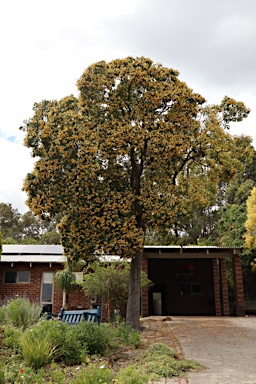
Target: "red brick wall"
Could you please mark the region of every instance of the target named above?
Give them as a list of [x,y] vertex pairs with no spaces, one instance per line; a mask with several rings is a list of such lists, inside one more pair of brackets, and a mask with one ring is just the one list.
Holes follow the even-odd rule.
[[[0,263],[0,301],[3,302],[11,298],[22,297],[28,298],[31,302],[40,303],[41,288],[42,272],[55,272],[61,269],[62,265],[53,263],[51,267],[49,263],[32,263],[31,268],[29,263],[14,263],[14,267],[11,267],[11,263]],[[4,284],[4,277],[5,271],[30,271],[30,283],[14,284]],[[82,306],[82,308],[88,308],[88,297],[86,297],[81,289],[79,289],[69,294],[69,302],[70,308],[77,308],[77,306]],[[63,293],[54,286],[53,299],[53,304],[52,313],[59,313],[62,306],[63,298]]]
[[241,259],[239,255],[235,255],[233,259],[234,282],[236,305],[236,315],[239,316],[244,316],[245,314],[245,301],[244,296],[243,279],[242,270]]

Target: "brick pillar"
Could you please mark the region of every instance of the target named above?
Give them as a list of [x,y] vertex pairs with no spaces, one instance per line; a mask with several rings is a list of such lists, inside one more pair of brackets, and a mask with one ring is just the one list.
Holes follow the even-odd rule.
[[213,275],[214,292],[215,304],[215,312],[216,316],[221,316],[221,310],[220,291],[220,286],[219,275],[218,260],[216,259],[212,259]]
[[[141,313],[142,317],[147,317],[149,312],[148,292],[148,287],[142,287],[141,290]],[[142,266],[142,271],[146,273],[147,277],[148,275],[148,258],[144,256],[143,255]]]
[[235,295],[236,311],[236,315],[239,316],[244,316],[245,314],[245,303],[244,294],[243,281],[242,270],[241,259],[239,255],[235,255],[233,258],[233,264],[234,284]]
[[226,260],[222,258],[220,260],[220,270],[221,282],[222,292],[221,290],[222,295],[223,313],[224,316],[229,316],[229,306],[228,287],[226,269]]

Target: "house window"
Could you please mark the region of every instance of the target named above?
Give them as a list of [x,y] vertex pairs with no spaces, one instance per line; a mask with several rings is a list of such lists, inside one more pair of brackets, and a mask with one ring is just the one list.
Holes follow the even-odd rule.
[[30,272],[26,271],[6,271],[4,277],[4,283],[11,284],[18,284],[29,283],[30,281]]
[[182,284],[180,288],[180,291],[181,295],[198,295],[202,294],[202,286],[199,284]]
[[41,301],[42,305],[48,305],[52,304],[53,300],[53,278],[54,274],[51,272],[43,272],[42,277],[41,296]]

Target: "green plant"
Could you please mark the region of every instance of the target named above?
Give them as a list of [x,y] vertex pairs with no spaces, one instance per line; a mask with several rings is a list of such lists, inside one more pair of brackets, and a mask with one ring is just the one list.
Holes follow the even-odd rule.
[[5,384],[5,377],[4,368],[2,367],[0,367],[0,384]]
[[109,335],[108,328],[103,325],[99,326],[95,324],[91,324],[90,322],[83,321],[73,328],[77,338],[79,339],[82,344],[87,346],[88,352],[91,355],[100,354],[98,355],[103,355],[106,351],[108,347],[109,343]]
[[108,331],[112,334],[109,336],[110,340],[110,346],[114,348],[118,348],[118,345],[123,345],[124,342],[124,344],[132,346],[136,348],[140,345],[140,335],[138,331],[134,330],[129,326],[127,326],[124,322],[120,322],[110,326]]
[[[95,295],[108,304],[108,320],[113,321],[115,317],[115,309],[118,309],[121,318],[125,318],[129,287],[130,265],[129,263],[121,261],[113,261],[110,263],[104,259],[100,261],[95,261],[88,266],[87,271],[83,278],[83,282],[80,283],[86,294],[91,295]],[[142,271],[141,278],[141,286],[147,286],[151,283],[146,274]]]
[[0,308],[0,325],[1,325],[6,323],[6,319],[5,308],[6,307],[2,306]]
[[138,367],[134,365],[133,366],[129,366],[123,369],[119,372],[117,376],[117,380],[118,384],[144,384],[148,383],[149,379],[149,377],[146,373],[142,372],[141,367]]
[[159,378],[162,377],[180,376],[182,373],[191,369],[200,369],[201,365],[196,362],[191,360],[182,359],[178,360],[176,355],[172,348],[162,343],[154,343],[151,347],[144,359],[144,367],[146,371],[150,376]]
[[74,274],[68,267],[63,270],[57,271],[54,276],[54,281],[56,285],[57,288],[63,291],[63,307],[69,306],[68,305],[68,294],[75,288],[76,284],[76,279]]
[[3,343],[7,348],[10,348],[16,351],[17,350],[19,350],[20,346],[20,340],[22,333],[22,331],[12,326],[5,326],[4,330],[4,334]]
[[114,373],[112,369],[110,368],[106,362],[98,362],[96,363],[90,363],[86,369],[81,371],[79,376],[76,380],[77,383],[82,384],[94,384],[99,383],[108,384],[113,383],[114,377]]
[[177,355],[175,351],[171,348],[165,344],[161,343],[155,343],[153,344],[152,344],[151,348],[150,348],[154,355],[158,356],[159,355],[164,355],[173,358],[177,358]]
[[8,302],[4,307],[6,314],[6,320],[10,323],[15,327],[22,329],[23,331],[38,321],[40,317],[41,311],[42,310],[40,305],[32,303],[27,299],[23,298],[16,298],[18,299],[13,299]]
[[87,350],[87,346],[85,340],[81,338],[81,334],[78,330],[78,326],[70,326],[67,324],[60,321],[42,321],[31,329],[37,332],[43,334],[47,334],[52,344],[55,348],[55,360],[63,362],[66,364],[78,364],[85,360],[88,353]]
[[43,367],[50,362],[53,358],[56,351],[55,347],[52,343],[48,333],[42,333],[35,328],[34,329],[30,329],[25,332],[21,338],[21,349],[24,360],[26,364],[27,364],[35,370]]

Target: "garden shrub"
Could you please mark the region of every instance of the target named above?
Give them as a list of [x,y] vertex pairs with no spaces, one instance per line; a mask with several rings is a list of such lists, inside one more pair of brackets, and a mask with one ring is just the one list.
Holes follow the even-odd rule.
[[136,348],[140,345],[141,341],[140,340],[140,336],[138,331],[134,330],[129,326],[127,326],[124,322],[120,322],[122,323],[119,323],[107,325],[109,334],[109,340],[110,348],[115,349],[117,349],[124,344],[135,347]]
[[39,328],[29,329],[23,334],[21,338],[21,350],[24,360],[27,365],[31,367],[35,370],[37,370],[45,366],[53,359],[56,349],[54,345],[53,345],[51,341],[48,333],[42,333]]
[[6,315],[6,320],[14,326],[23,330],[24,330],[36,323],[39,320],[41,312],[41,306],[30,302],[28,299],[22,298],[16,298],[18,299],[13,299],[8,302],[4,307]]
[[20,348],[20,340],[22,333],[22,331],[12,326],[5,326],[4,330],[4,334],[3,343],[7,348],[10,348],[14,350],[14,351],[18,351]]
[[47,334],[52,344],[55,348],[55,360],[63,362],[67,364],[78,364],[85,360],[88,353],[86,343],[81,339],[80,334],[77,330],[78,325],[72,326],[67,324],[60,321],[42,321],[32,328],[43,334]]
[[0,384],[5,384],[6,380],[5,382],[5,377],[4,368],[2,367],[0,367]]
[[4,306],[0,306],[0,325],[2,325],[6,323],[6,319],[5,308]]
[[82,344],[87,346],[88,352],[91,355],[104,355],[108,347],[110,334],[107,328],[103,324],[100,326],[89,322],[83,321],[74,327],[78,337]]

